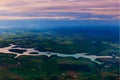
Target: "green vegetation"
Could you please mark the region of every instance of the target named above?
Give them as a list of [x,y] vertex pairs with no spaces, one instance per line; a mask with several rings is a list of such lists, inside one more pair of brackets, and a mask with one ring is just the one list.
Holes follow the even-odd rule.
[[[104,78],[104,80],[113,80],[118,77],[118,73],[119,73],[117,69],[118,69],[118,64],[113,65],[107,68],[108,67],[102,67],[102,65],[99,65],[90,61],[87,59],[82,58],[78,59],[68,58],[59,58],[55,56],[54,56],[50,58],[43,56],[35,56],[37,57],[31,56],[22,56],[17,59],[14,59],[14,56],[16,55],[2,54],[1,52],[0,57],[0,66],[1,64],[0,71],[1,80],[58,80],[62,79],[64,80],[68,79],[71,80],[75,79],[80,80],[91,80],[89,79],[96,80],[102,80],[100,79]],[[79,66],[79,68],[76,67],[76,66]],[[77,68],[73,68],[71,67],[74,67],[75,67]],[[64,67],[61,66],[65,65],[64,66]],[[73,77],[76,76],[78,77]]]
[[[110,42],[106,44],[104,40],[100,40],[103,38],[101,37],[102,36],[94,38],[88,37],[90,36],[85,34],[87,33],[76,33],[71,35],[67,35],[69,34],[63,36],[63,34],[58,33],[50,31],[42,32],[31,32],[27,31],[29,32],[24,32],[13,34],[15,35],[8,34],[0,36],[0,39],[4,39],[0,41],[0,47],[4,47],[7,46],[12,43],[12,44],[21,45],[22,47],[29,48],[35,48],[40,51],[44,51],[55,52],[69,54],[81,53],[86,52],[90,54],[101,55],[111,55],[109,54],[114,53],[118,54],[119,53],[119,49],[118,47],[114,47],[112,44],[111,46],[112,42]],[[105,36],[102,37],[104,38]],[[100,37],[101,39],[99,39]]]
[[21,53],[21,54],[25,52],[26,52],[26,50],[14,49],[10,49],[8,50],[12,52]]
[[[119,65],[119,58],[116,62],[116,59],[100,59],[98,60],[105,63],[101,64],[98,64],[93,62],[88,59],[82,58],[77,59],[71,58],[62,58],[55,56],[50,57],[42,56],[21,56],[17,58],[13,58],[15,57],[15,55],[9,54],[0,53],[0,80],[115,80],[120,77],[119,76],[119,69],[118,71]],[[34,48],[37,50],[42,51],[57,52],[67,54],[71,54],[87,52],[89,56],[90,55],[110,55],[114,54],[117,58],[119,54],[119,48],[118,43],[114,41],[113,36],[99,35],[93,33],[89,34],[88,31],[84,33],[85,32],[80,32],[74,33],[71,31],[67,31],[70,33],[64,32],[65,33],[61,33],[58,31],[28,31],[24,31],[17,30],[13,32],[12,33],[12,30],[5,33],[4,31],[4,34],[0,34],[0,48],[5,47],[10,45],[8,44],[14,44],[20,46],[24,48]],[[23,53],[24,51],[13,49],[12,52],[16,52]],[[35,52],[33,52],[29,54],[38,54]]]

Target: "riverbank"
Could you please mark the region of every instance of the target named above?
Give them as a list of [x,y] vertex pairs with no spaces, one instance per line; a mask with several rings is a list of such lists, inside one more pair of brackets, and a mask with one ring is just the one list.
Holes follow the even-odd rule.
[[[108,59],[109,58],[113,58],[113,56],[101,56],[91,55],[87,55],[87,53],[82,53],[68,54],[64,54],[52,52],[41,52],[37,50],[36,50],[33,48],[27,48],[15,47],[18,45],[10,44],[10,46],[2,48],[0,48],[0,53],[11,54],[15,54],[17,55],[13,58],[18,58],[18,57],[23,55],[32,56],[38,56],[43,55],[49,57],[55,55],[59,57],[72,57],[77,59],[80,58],[85,58],[89,59],[93,62],[95,62],[99,64],[103,64],[95,59],[105,58]],[[13,52],[9,51],[12,49],[21,50],[26,50],[21,54],[22,53]],[[37,54],[32,54],[32,53],[36,53]]]

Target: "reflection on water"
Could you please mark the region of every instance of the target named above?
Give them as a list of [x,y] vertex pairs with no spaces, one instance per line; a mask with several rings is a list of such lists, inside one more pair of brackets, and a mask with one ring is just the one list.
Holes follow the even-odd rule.
[[[26,48],[16,47],[16,45],[10,44],[10,46],[2,48],[0,48],[0,53],[11,54],[16,54],[15,58],[16,58],[22,55],[36,56],[44,55],[49,57],[53,55],[55,55],[59,57],[73,57],[77,59],[78,58],[82,58],[80,57],[85,58],[90,59],[90,60],[99,64],[100,64],[102,63],[96,60],[98,58],[112,58],[112,56],[103,56],[89,55],[85,55],[88,53],[83,53],[69,54],[64,54],[52,52],[41,52],[37,50],[36,50],[33,48]],[[24,52],[23,53],[23,54],[18,53],[9,51],[9,49],[18,49],[23,50],[23,49],[28,51]],[[37,54],[28,54],[30,53],[39,53]]]

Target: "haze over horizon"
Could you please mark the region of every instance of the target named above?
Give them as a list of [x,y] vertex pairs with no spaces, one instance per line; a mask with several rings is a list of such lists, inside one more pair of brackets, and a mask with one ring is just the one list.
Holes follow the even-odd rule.
[[[84,26],[98,26],[96,25],[105,26],[119,26],[119,21],[120,17],[119,12],[119,4],[120,4],[119,0],[99,0],[101,1],[95,0],[0,0],[0,26],[7,26],[11,25],[16,24],[16,20],[19,26],[19,21],[23,21],[23,25],[24,23],[27,24],[24,22],[30,23],[28,22],[40,21],[41,25],[44,23],[44,24],[48,24],[48,25],[52,23],[52,20],[54,24],[54,20],[59,21],[61,22],[55,22],[54,26],[55,25],[58,25],[55,23],[61,24],[62,21],[62,24],[65,24],[67,20],[67,24],[71,25]],[[33,23],[34,25],[37,23]],[[41,21],[42,20],[44,21]],[[74,23],[71,23],[72,22]]]

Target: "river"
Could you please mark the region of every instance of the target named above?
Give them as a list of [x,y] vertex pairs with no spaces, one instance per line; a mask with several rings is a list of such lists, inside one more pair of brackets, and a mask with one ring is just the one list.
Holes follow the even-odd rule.
[[[102,58],[114,58],[111,56],[101,56],[91,55],[87,55],[87,53],[82,53],[68,54],[59,53],[51,52],[41,52],[37,50],[36,50],[33,48],[27,48],[15,47],[18,45],[10,44],[10,46],[2,48],[0,48],[0,53],[11,54],[15,54],[17,55],[13,58],[16,58],[23,55],[33,56],[37,56],[44,55],[49,57],[53,55],[55,55],[59,57],[72,57],[77,59],[83,57],[81,58],[85,58],[90,59],[90,60],[99,64],[103,64],[95,59]],[[14,52],[8,51],[11,49],[17,49],[21,50],[25,50],[27,51],[22,53],[22,54]],[[39,53],[37,54],[28,54],[31,53],[34,52]]]

